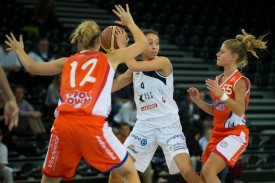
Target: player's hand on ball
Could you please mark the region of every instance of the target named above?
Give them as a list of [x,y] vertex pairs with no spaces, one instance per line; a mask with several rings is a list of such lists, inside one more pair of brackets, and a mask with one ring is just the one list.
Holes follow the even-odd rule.
[[111,10],[120,18],[120,21],[116,21],[114,22],[121,25],[128,26],[130,24],[134,23],[134,21],[130,13],[128,4],[126,4],[126,12],[124,9],[121,5],[115,5],[115,9]]
[[123,48],[127,47],[129,39],[125,30],[123,29],[116,28],[115,31],[115,33],[117,44],[119,48]]

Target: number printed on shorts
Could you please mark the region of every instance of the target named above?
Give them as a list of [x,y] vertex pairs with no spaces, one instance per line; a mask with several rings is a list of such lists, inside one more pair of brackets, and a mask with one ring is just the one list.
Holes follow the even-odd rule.
[[[89,70],[85,76],[81,81],[79,85],[82,86],[87,82],[91,82],[92,83],[96,81],[96,78],[91,76],[91,74],[93,71],[96,65],[97,61],[98,60],[94,58],[92,59],[91,59],[84,63],[81,67],[82,70],[86,70],[87,67],[92,64],[92,65]],[[70,65],[72,68],[70,74],[70,85],[72,88],[76,87],[75,77],[77,73],[76,74],[76,69],[78,65],[78,63],[77,61],[73,61]]]

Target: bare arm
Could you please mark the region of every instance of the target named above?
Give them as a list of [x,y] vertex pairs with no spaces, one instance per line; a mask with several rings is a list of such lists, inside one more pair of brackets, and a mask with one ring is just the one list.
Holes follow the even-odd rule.
[[[243,116],[245,111],[245,100],[244,100],[247,89],[246,83],[244,79],[240,79],[237,83],[235,87],[235,101],[234,99],[228,98],[227,100],[223,101],[230,109],[232,111],[237,115],[239,116]],[[207,81],[206,79],[206,85],[209,90],[215,93],[215,95],[219,96],[220,98],[223,96],[224,92],[226,93],[225,89],[220,88],[216,81],[208,79]]]
[[9,84],[5,73],[1,65],[0,67],[0,79],[1,77],[0,83],[0,87],[3,92],[4,95],[7,100],[15,100],[15,98]]
[[0,79],[1,77],[0,83],[0,87],[2,90],[5,97],[6,101],[4,109],[4,114],[6,126],[7,124],[10,131],[11,131],[14,126],[15,128],[18,124],[18,115],[19,109],[16,103],[15,97],[14,96],[7,79],[4,71],[2,67],[0,67]]
[[200,108],[207,113],[213,116],[214,113],[213,104],[209,104],[203,101],[199,96],[199,90],[196,88],[192,87],[187,90],[188,94],[189,92],[190,98],[190,99]]
[[172,72],[172,66],[169,59],[166,57],[156,57],[155,59],[148,61],[138,61],[138,62],[134,59],[132,59],[128,61],[126,61],[126,64],[130,70],[138,72],[139,71],[155,71],[155,70],[161,73],[162,75],[167,76]]
[[7,41],[4,42],[10,47],[6,50],[11,50],[15,52],[17,55],[20,61],[26,70],[30,73],[36,75],[55,75],[61,73],[64,65],[67,59],[66,57],[62,58],[49,62],[36,62],[31,59],[27,54],[24,49],[24,45],[22,35],[20,35],[19,40],[18,42],[12,33],[10,35],[6,35]]
[[113,81],[112,92],[116,92],[116,91],[121,89],[122,88],[123,88],[128,85],[133,81],[132,71],[128,69],[126,72],[120,75]]
[[116,6],[116,9],[112,11],[120,18],[120,21],[115,22],[121,25],[127,26],[130,31],[132,34],[135,41],[133,44],[128,47],[115,50],[106,56],[108,57],[108,58],[112,63],[113,68],[117,69],[118,64],[122,63],[133,58],[134,58],[143,52],[146,48],[148,44],[148,42],[146,38],[142,32],[135,23],[129,11],[129,8],[127,3],[126,8],[126,12],[120,5]]

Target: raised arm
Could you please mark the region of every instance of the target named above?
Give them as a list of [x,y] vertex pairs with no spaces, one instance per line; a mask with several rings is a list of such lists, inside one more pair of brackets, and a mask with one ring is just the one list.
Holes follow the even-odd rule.
[[19,41],[17,41],[17,40],[13,34],[12,32],[10,35],[6,35],[7,40],[4,42],[10,47],[6,50],[9,50],[14,51],[17,55],[20,61],[26,70],[30,73],[36,75],[55,75],[62,72],[63,67],[65,62],[66,62],[67,58],[62,58],[49,62],[36,62],[31,59],[27,54],[24,49],[24,47],[23,38],[21,34],[19,37]]
[[114,68],[116,68],[118,64],[134,58],[142,53],[146,48],[148,44],[148,42],[146,38],[142,32],[135,23],[130,13],[128,4],[126,4],[126,10],[124,10],[124,9],[121,5],[115,6],[115,10],[114,8],[113,11],[120,19],[120,21],[116,21],[116,23],[125,26],[127,26],[130,31],[132,34],[135,41],[133,44],[128,47],[119,49],[114,51],[107,55],[108,59],[113,62],[115,62],[116,63],[112,64]]

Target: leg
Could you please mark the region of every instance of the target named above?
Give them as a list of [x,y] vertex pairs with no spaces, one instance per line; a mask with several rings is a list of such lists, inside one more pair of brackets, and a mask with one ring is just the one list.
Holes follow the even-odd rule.
[[[123,178],[124,182],[125,183],[140,183],[140,180],[137,171],[134,166],[133,162],[130,157],[128,157],[124,164],[121,166],[112,171],[119,175],[119,176]],[[109,180],[109,183],[115,183],[111,181],[113,180]],[[119,180],[120,182],[120,179],[116,179]]]
[[3,183],[13,183],[13,178],[12,169],[9,167],[5,166],[2,171],[3,171]]
[[186,153],[179,153],[181,154],[177,154],[174,158],[174,162],[175,161],[179,169],[181,174],[186,181],[190,183],[199,183],[200,179],[199,175],[198,175],[192,167],[189,157],[190,156]]
[[220,172],[226,167],[226,163],[221,157],[214,153],[211,153],[211,154],[207,161],[204,165],[201,172],[204,180],[205,180],[205,183],[220,183],[220,181],[217,175],[218,175],[219,171]]
[[226,178],[228,173],[228,169],[230,168],[226,167],[218,174],[219,180],[220,178],[221,183],[225,183],[226,182]]
[[61,178],[52,178],[45,175],[43,175],[42,178],[41,183],[59,183],[61,180]]
[[[122,177],[120,172],[116,169],[114,169],[114,170],[110,172],[109,179],[108,183],[123,183],[123,177]],[[129,160],[133,162],[136,160],[130,155],[132,154],[128,153],[128,157],[129,156],[127,160]]]
[[148,167],[145,171],[142,176],[143,178],[143,183],[152,183],[153,181],[153,170],[151,164],[151,162]]
[[112,170],[109,175],[109,179],[108,183],[123,183],[123,179],[120,175],[119,172],[116,171],[116,169],[114,170]]

